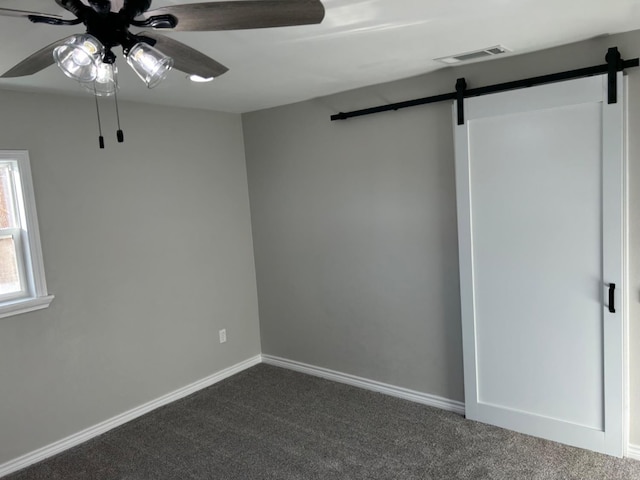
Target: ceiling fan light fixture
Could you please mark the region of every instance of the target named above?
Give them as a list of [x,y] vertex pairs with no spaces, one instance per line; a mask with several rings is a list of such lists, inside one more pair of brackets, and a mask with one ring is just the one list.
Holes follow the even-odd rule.
[[98,70],[98,66],[104,54],[104,46],[94,36],[87,34],[78,34],[67,38],[65,42],[57,47],[53,51],[53,56],[56,63],[66,76],[80,82],[92,82],[97,78]]
[[144,81],[148,88],[153,88],[166,78],[174,63],[173,59],[146,43],[141,42],[132,47],[127,56],[127,62],[139,77]]
[[192,74],[187,76],[188,79],[193,82],[198,83],[205,83],[210,82],[214,80],[214,77],[202,77],[198,75]]
[[97,96],[110,96],[115,94],[119,87],[117,80],[117,68],[115,64],[110,64],[101,62],[98,66],[96,79],[92,82],[84,82],[80,84],[91,93]]

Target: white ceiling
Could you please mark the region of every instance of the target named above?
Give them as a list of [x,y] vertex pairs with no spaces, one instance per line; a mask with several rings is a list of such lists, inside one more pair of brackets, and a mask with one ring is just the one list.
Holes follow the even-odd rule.
[[[176,32],[169,35],[201,51],[227,66],[231,70],[209,84],[190,83],[181,72],[175,71],[158,87],[149,91],[119,57],[121,89],[118,98],[168,105],[211,109],[230,112],[245,112],[294,102],[364,86],[422,74],[444,66],[432,59],[501,44],[518,54],[603,35],[640,29],[640,0],[323,0],[326,10],[325,19],[321,25],[224,32]],[[22,18],[0,17],[0,72],[6,71],[25,57],[52,42],[82,30],[82,26],[60,27],[33,24]],[[33,76],[14,79],[0,79],[0,88],[35,90],[82,95],[86,95],[77,84],[53,66]],[[53,0],[0,0],[0,7],[66,14]],[[182,3],[199,3],[192,0],[154,0],[151,8]]]

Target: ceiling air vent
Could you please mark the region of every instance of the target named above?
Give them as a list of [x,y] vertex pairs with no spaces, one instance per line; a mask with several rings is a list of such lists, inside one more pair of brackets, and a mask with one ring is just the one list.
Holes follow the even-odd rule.
[[453,56],[438,58],[434,60],[447,64],[454,64],[466,61],[473,60],[481,58],[493,56],[505,53],[511,51],[505,47],[501,45],[497,45],[483,49],[465,53],[459,54]]

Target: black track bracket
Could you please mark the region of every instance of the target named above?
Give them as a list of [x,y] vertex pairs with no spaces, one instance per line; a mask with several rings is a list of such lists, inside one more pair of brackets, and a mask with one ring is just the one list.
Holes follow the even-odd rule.
[[608,67],[608,104],[613,104],[617,103],[617,72],[623,69],[621,55],[617,47],[608,48],[608,51],[605,57]]
[[467,88],[467,84],[465,78],[463,77],[457,79],[455,87],[456,89],[457,113],[457,125],[464,125],[464,96]]

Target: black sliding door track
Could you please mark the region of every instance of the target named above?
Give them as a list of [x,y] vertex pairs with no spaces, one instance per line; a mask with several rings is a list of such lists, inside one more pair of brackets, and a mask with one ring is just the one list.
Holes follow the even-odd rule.
[[422,105],[450,100],[458,100],[458,124],[464,124],[463,98],[471,97],[551,83],[603,74],[609,74],[609,103],[615,103],[617,99],[616,83],[615,79],[617,71],[623,71],[628,68],[639,67],[640,59],[622,60],[616,46],[608,50],[606,57],[607,63],[600,65],[520,80],[471,89],[467,89],[465,79],[461,78],[457,80],[455,92],[437,95],[395,103],[347,112],[341,112],[331,116],[331,120],[345,120],[350,118]]

